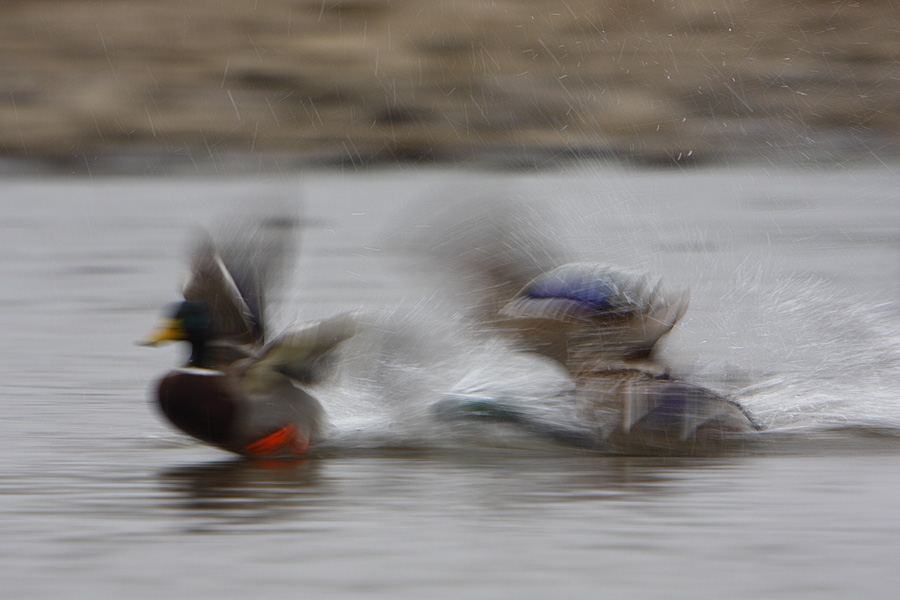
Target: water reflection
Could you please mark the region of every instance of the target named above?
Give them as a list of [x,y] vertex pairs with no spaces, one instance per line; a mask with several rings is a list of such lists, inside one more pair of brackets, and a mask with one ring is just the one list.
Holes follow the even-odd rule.
[[299,513],[317,512],[325,521],[330,513],[379,508],[430,512],[466,506],[494,511],[518,511],[548,503],[645,501],[691,493],[703,472],[740,470],[742,458],[697,459],[652,457],[614,457],[597,455],[567,456],[518,455],[494,451],[473,453],[437,452],[415,457],[388,452],[379,456],[258,461],[242,459],[185,465],[160,471],[158,477],[162,490],[175,507],[228,523],[256,523],[270,521],[296,521]]
[[213,518],[213,526],[226,523],[257,524],[269,521],[293,521],[298,509],[309,500],[309,492],[316,489],[321,471],[320,462],[305,459],[283,460],[248,460],[239,458],[218,462],[191,464],[162,470],[158,477],[168,505],[172,499],[176,508]]

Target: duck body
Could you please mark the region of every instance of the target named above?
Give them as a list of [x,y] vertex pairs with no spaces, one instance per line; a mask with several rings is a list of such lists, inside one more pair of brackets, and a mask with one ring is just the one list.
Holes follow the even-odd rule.
[[312,443],[321,433],[324,420],[324,410],[316,398],[286,378],[261,394],[251,395],[243,388],[240,378],[233,373],[218,370],[184,367],[172,371],[160,380],[157,390],[158,405],[164,416],[179,429],[197,439],[235,453],[251,456],[288,456],[305,454]]
[[601,437],[615,447],[669,447],[686,442],[709,441],[733,433],[756,430],[758,426],[738,402],[708,389],[673,377],[655,352],[658,341],[670,331],[687,310],[687,293],[666,291],[659,282],[645,276],[589,263],[573,263],[560,266],[538,276],[524,286],[499,312],[501,328],[514,338],[522,349],[543,354],[563,364],[575,380],[576,405],[584,420],[592,424]]
[[583,421],[591,426],[603,442],[614,450],[628,452],[702,450],[726,444],[738,434],[756,431],[759,427],[751,416],[737,401],[704,387],[664,375],[653,375],[640,368],[634,367],[579,378],[575,392],[576,407]]
[[205,236],[194,255],[191,272],[184,289],[185,300],[175,304],[157,332],[144,342],[147,346],[170,342],[186,342],[192,350],[186,364],[169,372],[158,382],[153,395],[160,412],[177,428],[200,441],[248,457],[303,456],[327,427],[325,410],[309,389],[323,379],[329,358],[337,345],[355,333],[353,317],[345,315],[293,329],[267,341],[264,314],[267,289],[283,260],[280,249],[289,230],[283,227],[284,220],[276,220],[273,227],[263,222],[252,222],[230,229],[232,236],[217,243]]

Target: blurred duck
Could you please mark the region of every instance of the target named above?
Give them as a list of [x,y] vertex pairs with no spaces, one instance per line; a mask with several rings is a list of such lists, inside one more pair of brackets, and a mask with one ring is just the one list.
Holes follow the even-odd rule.
[[303,456],[326,427],[324,411],[318,400],[304,388],[321,381],[336,347],[355,333],[355,321],[349,314],[288,331],[270,341],[266,339],[265,296],[283,270],[291,249],[294,225],[289,219],[280,218],[254,221],[229,230],[216,243],[206,234],[193,255],[191,271],[183,292],[185,300],[175,304],[157,332],[144,342],[148,345],[182,341],[190,344],[190,356],[186,364],[161,378],[155,396],[163,415],[180,430],[202,441],[241,455],[254,457]]
[[592,263],[568,262],[566,253],[528,218],[520,203],[488,197],[461,209],[431,228],[427,246],[466,282],[474,321],[485,331],[503,333],[521,351],[537,353],[560,363],[575,381],[575,400],[581,420],[590,425],[603,443],[624,449],[664,448],[722,438],[725,433],[757,430],[757,426],[740,404],[713,391],[673,378],[655,350],[658,342],[681,319],[688,307],[688,293],[667,291],[660,282],[647,276]]
[[727,432],[749,431],[757,427],[739,403],[704,388],[672,378],[654,351],[657,343],[685,313],[688,303],[687,294],[666,292],[658,281],[628,272],[592,264],[574,263],[560,266],[534,278],[500,309],[495,326],[513,338],[521,349],[542,354],[562,364],[575,380],[577,407],[602,437],[615,444],[630,445],[637,443],[654,446],[714,437]]

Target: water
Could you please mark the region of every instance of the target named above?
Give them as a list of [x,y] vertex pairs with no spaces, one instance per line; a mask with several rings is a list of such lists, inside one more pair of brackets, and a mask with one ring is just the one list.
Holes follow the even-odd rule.
[[[0,324],[4,333],[0,374],[4,418],[0,423],[0,582],[9,597],[244,597],[539,598],[622,592],[633,597],[894,597],[900,526],[894,506],[900,483],[900,207],[895,200],[900,168],[874,167],[833,172],[759,168],[659,173],[590,168],[560,173],[489,175],[440,171],[310,174],[303,177],[253,180],[177,179],[11,180],[0,193]],[[742,452],[706,458],[617,457],[524,443],[491,445],[491,435],[437,431],[413,409],[457,385],[537,397],[561,383],[558,372],[496,346],[468,347],[428,278],[410,267],[413,260],[390,235],[417,226],[418,215],[465,189],[488,186],[525,193],[550,212],[545,227],[581,256],[663,274],[670,283],[693,288],[689,316],[667,342],[666,357],[696,381],[737,395],[769,430]],[[149,350],[132,344],[154,325],[161,307],[176,297],[190,229],[257,197],[302,194],[308,223],[297,273],[276,309],[282,324],[364,307],[431,331],[436,340],[393,332],[358,342],[333,386],[320,392],[337,427],[332,447],[322,455],[298,462],[245,462],[185,439],[163,423],[147,400],[147,386],[180,358],[179,350]],[[378,360],[366,360],[364,350],[381,350]]]

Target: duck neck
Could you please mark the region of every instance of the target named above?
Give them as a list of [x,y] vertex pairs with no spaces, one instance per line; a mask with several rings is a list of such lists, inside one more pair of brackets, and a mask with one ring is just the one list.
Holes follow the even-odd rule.
[[189,340],[191,347],[191,354],[187,364],[188,367],[203,368],[209,368],[207,347],[208,347],[206,338],[197,338]]

